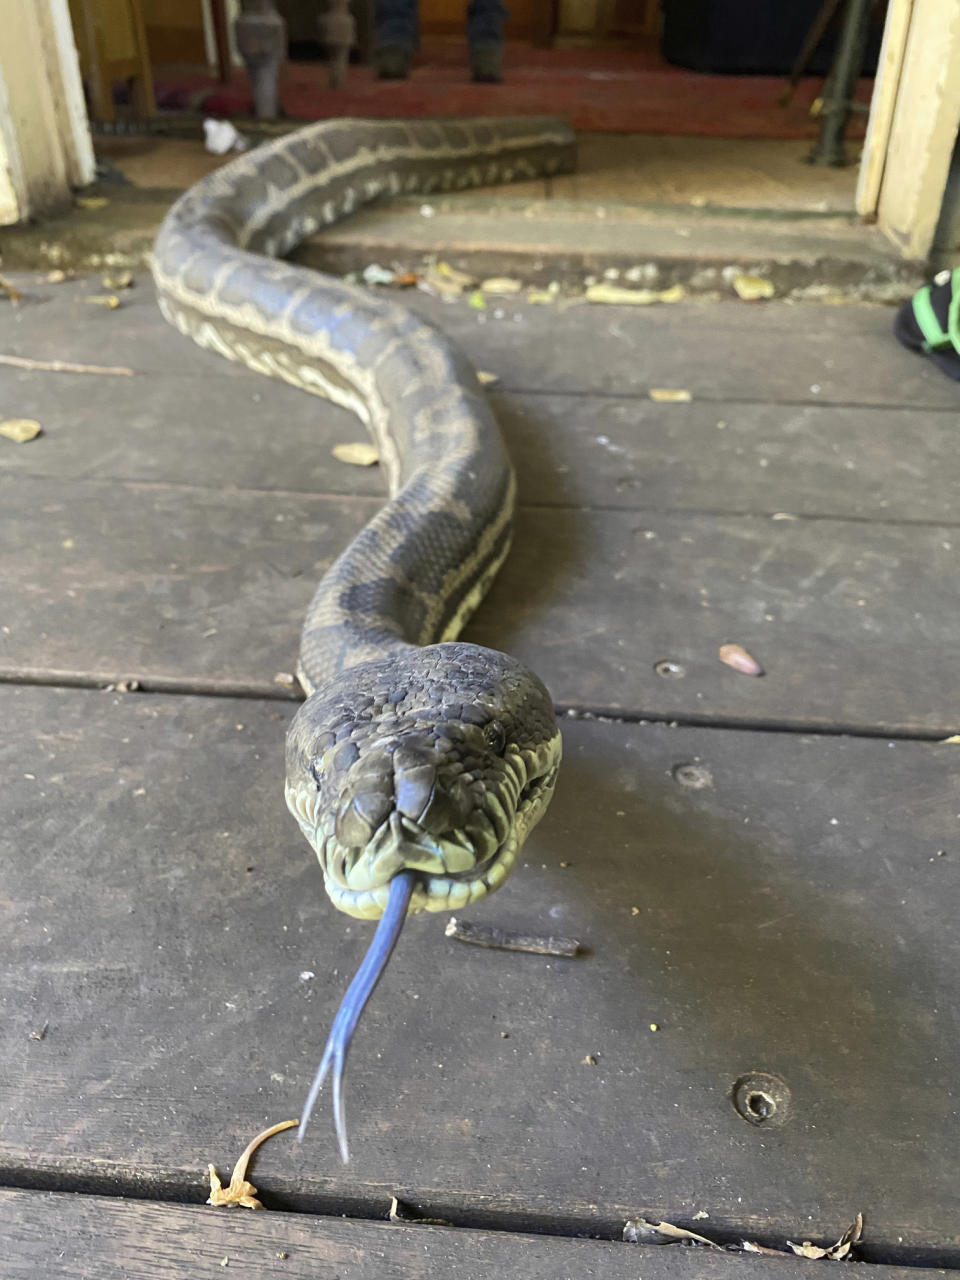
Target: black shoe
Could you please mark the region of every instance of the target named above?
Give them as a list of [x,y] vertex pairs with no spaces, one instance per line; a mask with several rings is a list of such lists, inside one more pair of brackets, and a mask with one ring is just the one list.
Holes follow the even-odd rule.
[[409,78],[411,55],[411,51],[404,47],[388,45],[377,48],[374,54],[374,61],[378,78],[388,80],[400,80]]
[[499,83],[503,80],[502,57],[502,45],[482,45],[471,48],[470,53],[471,77],[474,82],[485,83]]

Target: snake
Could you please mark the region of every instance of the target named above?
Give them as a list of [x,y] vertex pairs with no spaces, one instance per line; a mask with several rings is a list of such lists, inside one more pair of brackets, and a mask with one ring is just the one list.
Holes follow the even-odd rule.
[[350,410],[368,430],[386,480],[387,500],[321,576],[303,622],[296,673],[305,695],[286,732],[285,802],[319,859],[326,891],[334,906],[350,916],[378,921],[369,949],[343,998],[300,1119],[299,1138],[331,1069],[333,1112],[340,1159],[349,1160],[344,1103],[344,1069],[353,1034],[411,913],[462,909],[502,885],[553,795],[563,750],[552,700],[543,682],[524,664],[504,653],[457,639],[509,553],[517,483],[497,422],[475,368],[454,342],[388,291],[376,291],[286,260],[300,242],[381,197],[453,191],[570,171],[575,160],[574,134],[562,120],[524,117],[462,120],[325,120],[274,138],[217,168],[184,193],[165,215],[153,246],[151,269],[162,315],[199,346]]

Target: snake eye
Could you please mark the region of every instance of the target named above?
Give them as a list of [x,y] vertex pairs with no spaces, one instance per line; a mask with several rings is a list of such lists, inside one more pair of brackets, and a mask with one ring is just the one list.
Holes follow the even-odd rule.
[[498,720],[493,720],[484,725],[483,734],[486,745],[497,755],[502,755],[506,745],[506,734],[503,726]]

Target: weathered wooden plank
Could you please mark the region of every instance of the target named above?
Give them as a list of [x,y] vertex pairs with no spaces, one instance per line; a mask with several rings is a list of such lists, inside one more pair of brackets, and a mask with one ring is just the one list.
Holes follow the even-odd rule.
[[[959,609],[954,530],[937,526],[545,508],[520,512],[513,553],[466,634],[481,643],[504,648],[529,662],[547,682],[558,704],[639,715],[949,734],[960,717],[955,629]],[[105,681],[133,676],[146,683],[275,691],[274,676],[293,669],[301,622],[317,578],[374,509],[375,500],[78,480],[67,489],[57,481],[8,476],[0,482],[2,618],[0,675],[58,672]],[[718,647],[727,641],[745,645],[767,670],[763,679],[749,679],[718,662]],[[657,674],[663,660],[683,667],[681,679]]]
[[[412,920],[366,1018],[350,1062],[348,1096],[353,1163],[340,1167],[323,1107],[303,1147],[282,1134],[261,1148],[253,1180],[271,1206],[382,1214],[392,1193],[453,1222],[611,1233],[632,1213],[706,1228],[724,1238],[835,1238],[859,1209],[869,1220],[868,1257],[922,1261],[924,1246],[960,1262],[956,1204],[960,1135],[955,1064],[960,1036],[956,747],[574,722],[567,724],[565,771],[552,809],[511,883],[469,915],[511,928],[539,927],[580,937],[588,953],[570,961],[468,948],[444,938],[442,917]],[[274,703],[2,688],[4,817],[0,832],[0,1180],[201,1199],[207,1161],[225,1171],[260,1127],[296,1114],[342,989],[362,953],[370,929],[332,913],[310,853],[281,806],[280,783],[286,709]],[[747,1124],[730,1102],[737,1080],[760,1070],[784,1081],[776,1124]]]
[[[952,411],[726,402],[658,404],[644,397],[562,396],[495,391],[492,398],[518,472],[521,501],[526,504],[828,515],[951,522],[956,520],[956,419]],[[6,411],[41,421],[45,434],[27,448],[4,447],[0,467],[7,472],[73,479],[87,477],[380,496],[383,482],[377,470],[336,463],[329,451],[339,441],[364,438],[359,422],[348,412],[250,372],[234,377],[212,377],[224,363],[211,360],[207,376],[151,373],[128,380],[0,370]]]
[[[1,1237],[6,1251],[5,1276],[10,1280],[36,1280],[37,1276],[85,1280],[222,1280],[223,1275],[276,1276],[291,1280],[349,1276],[357,1280],[407,1280],[453,1274],[460,1280],[484,1280],[504,1273],[518,1280],[554,1280],[563,1275],[587,1280],[635,1280],[639,1267],[649,1280],[762,1280],[774,1273],[779,1280],[807,1280],[808,1264],[794,1257],[770,1261],[718,1252],[544,1236],[355,1221],[276,1213],[212,1212],[192,1207],[76,1195],[0,1190]],[[933,1280],[944,1272],[881,1265],[870,1270],[877,1280]]]
[[[505,387],[556,392],[646,395],[650,388],[685,388],[696,398],[788,401],[792,403],[854,403],[954,409],[956,400],[950,382],[927,363],[900,347],[891,337],[892,311],[880,306],[823,307],[779,304],[746,305],[733,301],[722,307],[696,302],[660,307],[533,306],[509,297],[481,312],[461,302],[447,304],[412,290],[402,300],[430,318],[461,343],[477,365],[501,376]],[[104,291],[97,280],[72,284],[31,286],[32,298],[0,316],[0,351],[41,358],[127,365],[145,372],[175,370],[200,376],[234,376],[240,369],[194,347],[160,318],[149,282],[142,279],[119,310],[85,304],[84,297]]]

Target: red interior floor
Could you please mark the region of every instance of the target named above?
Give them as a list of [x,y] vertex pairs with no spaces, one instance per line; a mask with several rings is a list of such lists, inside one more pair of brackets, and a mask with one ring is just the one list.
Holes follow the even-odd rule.
[[[817,127],[808,110],[823,85],[820,77],[805,77],[789,107],[777,104],[786,82],[781,77],[704,74],[670,66],[655,47],[642,46],[614,49],[535,49],[519,42],[507,45],[504,83],[480,86],[469,81],[465,46],[454,40],[425,41],[408,81],[378,81],[369,67],[350,67],[347,85],[339,91],[328,88],[325,66],[319,62],[288,63],[281,72],[281,102],[290,118],[308,120],[339,116],[394,117],[542,114],[559,114],[583,131],[694,135],[729,138],[802,138],[816,135]],[[252,102],[246,72],[236,70],[230,84],[219,84],[208,72],[158,67],[156,77],[158,106],[167,109],[192,109],[223,116],[250,113]],[[850,136],[863,136],[866,116],[859,112],[851,119]],[[858,85],[858,101],[869,102],[873,81],[865,78]]]

